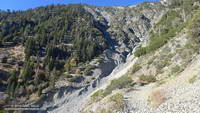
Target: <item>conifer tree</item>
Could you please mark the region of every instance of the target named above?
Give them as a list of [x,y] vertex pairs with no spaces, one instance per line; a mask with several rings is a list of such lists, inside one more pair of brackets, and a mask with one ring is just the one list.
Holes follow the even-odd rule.
[[25,54],[26,56],[25,57],[27,61],[30,57],[31,56],[36,54],[36,44],[34,40],[30,37],[30,39],[29,37],[25,44]]
[[34,64],[35,63],[31,62],[31,60],[28,60],[25,65],[23,69],[22,75],[24,83],[25,82],[26,82],[31,79],[32,79],[32,77],[34,70]]
[[14,97],[15,95],[15,90],[18,83],[18,78],[19,72],[18,72],[15,70],[11,72],[10,75],[10,76],[8,80],[7,93],[8,93],[10,97]]

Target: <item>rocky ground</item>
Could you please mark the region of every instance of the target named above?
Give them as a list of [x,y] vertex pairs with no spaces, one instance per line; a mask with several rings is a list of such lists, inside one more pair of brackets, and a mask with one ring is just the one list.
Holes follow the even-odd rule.
[[[200,84],[200,55],[197,55],[192,61],[186,68],[183,72],[179,73],[176,77],[167,78],[164,83],[160,84],[157,82],[146,85],[137,84],[132,87],[116,91],[122,93],[124,96],[124,107],[119,111],[116,113],[200,113],[200,102],[199,104],[200,96],[199,92],[200,88],[199,86]],[[96,109],[96,110],[102,107],[104,101],[108,101],[108,97],[105,98],[103,100],[96,103],[91,106],[94,106],[88,109]],[[109,106],[108,102],[103,106]]]
[[[199,113],[200,111],[200,105],[199,101],[200,99],[200,95],[198,91],[200,90],[200,86],[199,88],[200,82],[199,80],[200,76],[200,69],[199,71],[200,65],[200,56],[197,56],[193,61],[186,69],[186,70],[179,74],[177,78],[174,78],[169,80],[164,84],[160,86],[156,86],[156,84],[151,84],[144,86],[140,86],[136,87],[132,90],[129,92],[125,93],[125,107],[123,113],[175,113]],[[193,76],[197,76],[196,77],[193,82],[191,80]],[[152,96],[156,96],[152,100],[150,99]],[[153,104],[158,104],[154,107]]]

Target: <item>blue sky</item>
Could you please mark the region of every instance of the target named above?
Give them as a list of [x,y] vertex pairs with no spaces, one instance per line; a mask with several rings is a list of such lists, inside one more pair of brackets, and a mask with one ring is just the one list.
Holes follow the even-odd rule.
[[72,3],[70,4],[80,3],[84,3],[92,5],[101,6],[124,6],[137,4],[145,1],[160,1],[158,0],[0,0],[0,9],[3,10],[8,10],[6,9],[15,10],[25,10],[31,8],[33,8],[41,6],[45,6],[51,4],[67,4]]

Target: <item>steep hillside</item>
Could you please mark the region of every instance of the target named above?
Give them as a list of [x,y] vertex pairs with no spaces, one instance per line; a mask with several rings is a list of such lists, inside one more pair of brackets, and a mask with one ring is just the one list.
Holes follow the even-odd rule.
[[[76,90],[70,87],[65,87],[56,91],[52,94],[50,94],[53,99],[45,98],[46,99],[37,103],[42,103],[47,102],[49,103],[44,105],[47,107],[50,112],[63,112],[67,111],[70,112],[75,113],[82,109],[83,105],[88,98],[88,94],[89,95],[96,89],[103,86],[112,79],[115,75],[114,73],[121,71],[119,70],[124,70],[125,66],[130,66],[129,61],[133,60],[133,57],[129,57],[136,46],[143,40],[145,40],[149,30],[154,24],[156,19],[165,12],[162,8],[160,3],[146,3],[136,7],[125,7],[127,8],[119,7],[97,7],[85,6],[84,8],[92,14],[97,19],[95,20],[100,20],[103,16],[107,21],[108,28],[105,32],[106,36],[104,37],[109,40],[110,44],[110,48],[105,50],[101,56],[103,63],[90,62],[98,68],[93,69],[93,75],[97,78],[89,84],[80,88],[80,89]],[[121,29],[116,22],[121,16],[125,16],[117,23],[122,22],[123,27],[125,28]],[[132,11],[132,13],[122,14],[127,10]],[[125,20],[129,14],[131,14],[129,19]],[[149,10],[147,10],[143,7],[149,7]],[[133,12],[136,15],[132,15]],[[148,20],[146,16],[149,16]],[[136,24],[140,22],[142,24]],[[73,91],[70,94],[69,91]],[[153,14],[149,15],[148,14]]]
[[[178,112],[179,108],[187,109],[183,104],[189,104],[197,102],[198,98],[197,90],[199,69],[199,29],[200,3],[196,0],[161,0],[161,2],[146,2],[136,6],[118,7],[98,7],[81,4],[77,5],[52,5],[24,11],[17,11],[13,12],[7,11],[0,11],[0,51],[2,54],[0,56],[0,91],[1,99],[0,103],[1,107],[5,105],[22,104],[38,105],[46,110],[39,111],[23,111],[21,112],[79,113],[110,113],[121,112],[125,113],[136,112],[140,113],[151,112]],[[195,109],[198,104],[188,108],[193,112],[199,112]],[[189,91],[190,87],[195,90]],[[182,110],[181,112],[191,112]]]
[[[54,110],[54,108],[58,107],[62,109],[64,105],[69,107],[62,110],[71,110],[76,109],[81,106],[81,101],[78,105],[74,102],[84,100],[85,95],[89,95],[94,90],[98,87],[107,82],[107,76],[119,65],[126,62],[127,58],[141,41],[145,40],[149,30],[154,24],[158,16],[163,14],[165,11],[161,3],[145,3],[140,5],[131,7],[99,7],[84,5],[54,5],[32,9],[25,11],[16,11],[12,12],[8,11],[0,11],[0,41],[1,61],[0,70],[1,68],[3,74],[1,77],[1,94],[3,98],[2,105],[20,103],[38,104],[46,107],[48,111]],[[49,105],[45,105],[46,101],[48,101]],[[65,102],[69,100],[72,102]]]
[[[108,85],[97,90],[90,95],[90,99],[88,101],[85,105],[86,106],[82,111],[85,113],[92,112],[92,113],[97,111],[100,113],[113,113],[117,112],[130,113],[132,112],[137,113],[165,113],[169,112],[178,113],[178,112],[187,113],[189,112],[194,113],[199,112],[199,103],[198,101],[200,97],[197,90],[199,90],[199,72],[200,74],[199,65],[199,24],[200,8],[199,2],[191,1],[183,1],[179,2],[177,1],[174,3],[170,2],[170,5],[164,4],[169,8],[166,13],[155,25],[151,30],[149,34],[149,39],[145,42],[138,48],[134,54],[135,56],[139,57],[135,63],[132,67],[127,73],[122,76],[118,78],[114,78]],[[187,13],[188,10],[191,13]]]

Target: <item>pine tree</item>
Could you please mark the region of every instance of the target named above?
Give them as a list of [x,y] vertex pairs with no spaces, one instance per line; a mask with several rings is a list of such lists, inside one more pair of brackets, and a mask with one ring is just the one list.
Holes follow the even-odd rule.
[[39,57],[37,55],[37,59],[36,70],[34,78],[34,84],[37,86],[39,83],[39,72],[40,66],[39,61]]
[[12,71],[8,80],[7,93],[8,93],[10,97],[14,97],[15,93],[15,90],[18,83],[16,82],[18,82],[18,78],[19,72],[18,73],[15,69],[14,71]]
[[48,63],[48,70],[51,71],[52,71],[55,66],[55,59],[51,57],[50,58],[50,59]]
[[54,68],[50,76],[50,87],[51,85],[52,89],[55,89],[55,85],[56,79],[58,75],[58,74],[55,68]]
[[42,94],[42,89],[43,91],[42,87],[39,87],[38,90],[38,95],[41,96]]
[[30,57],[31,56],[36,54],[36,44],[34,40],[30,37],[30,39],[29,37],[25,44],[25,54],[26,56],[25,57],[27,61]]
[[31,79],[32,79],[32,77],[34,70],[34,64],[35,63],[31,62],[31,60],[28,60],[25,65],[23,69],[22,75],[23,77],[23,81],[26,82]]

